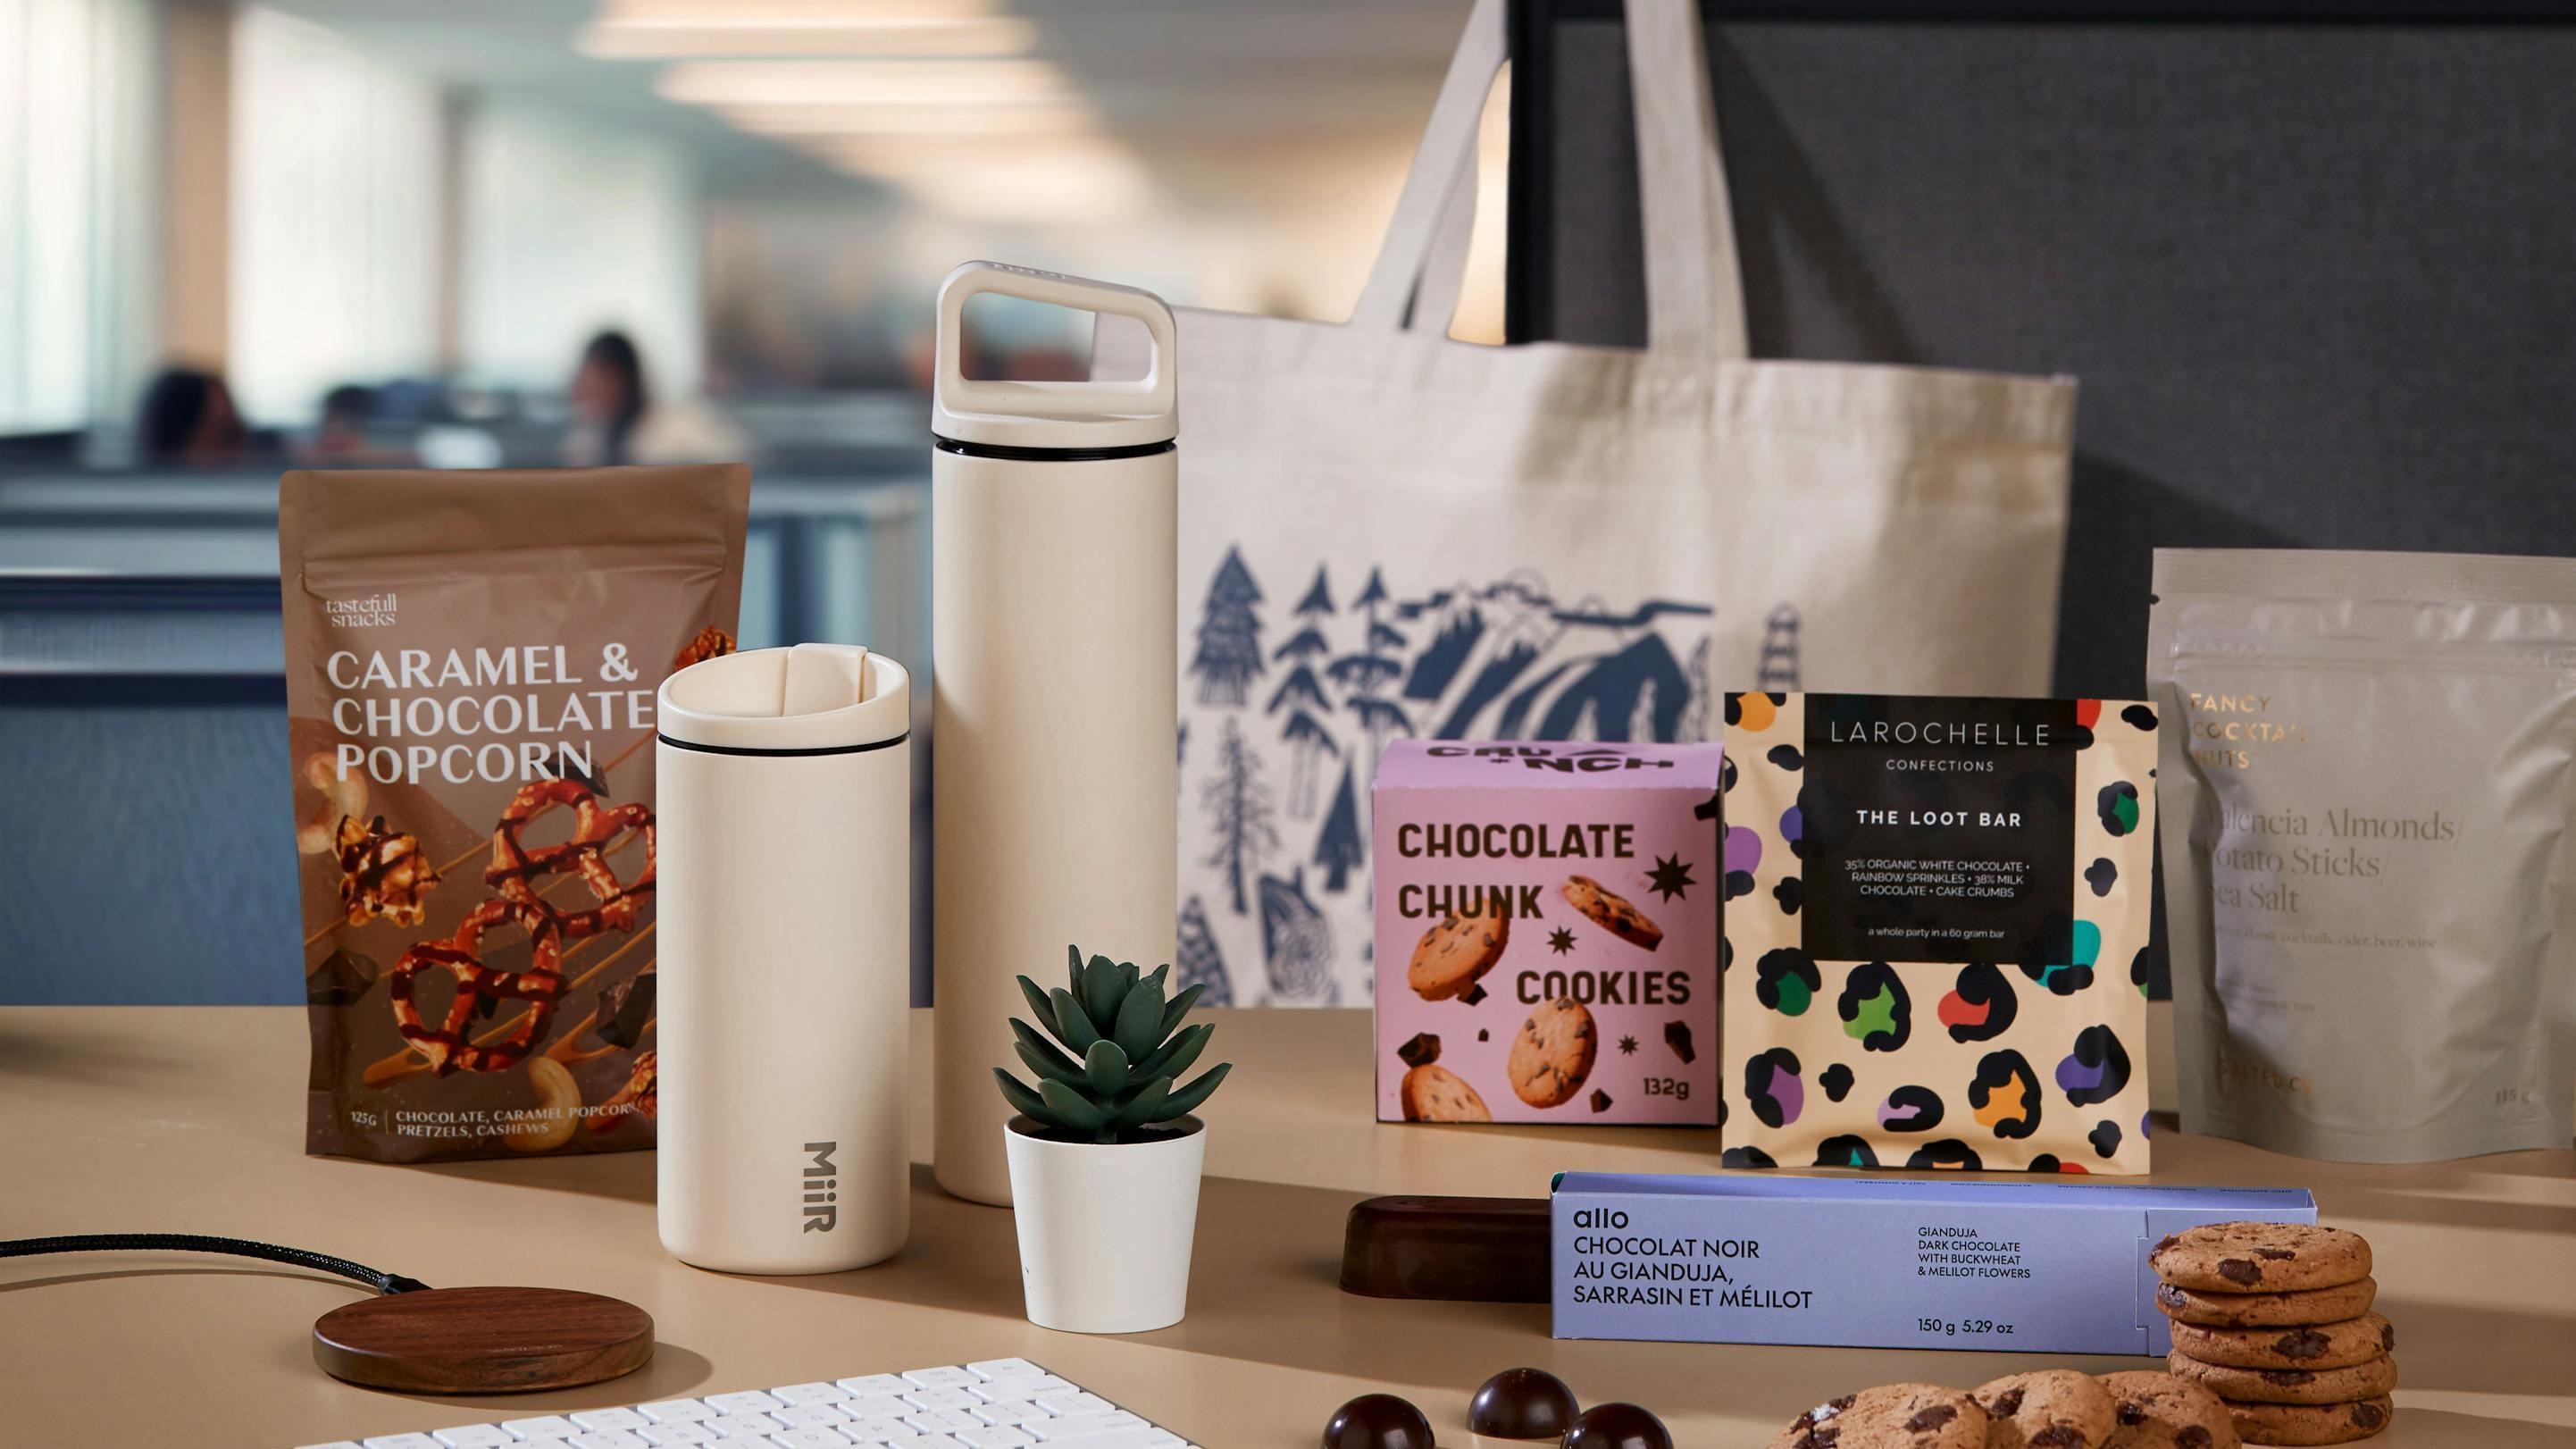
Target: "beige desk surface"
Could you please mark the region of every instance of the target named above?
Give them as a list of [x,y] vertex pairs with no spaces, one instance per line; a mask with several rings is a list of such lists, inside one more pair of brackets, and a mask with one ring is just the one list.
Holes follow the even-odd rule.
[[[1486,1374],[1522,1362],[1553,1368],[1588,1401],[1630,1398],[1660,1411],[1687,1449],[1760,1444],[1798,1409],[1858,1386],[1908,1378],[1962,1384],[2057,1361],[2101,1372],[2145,1361],[2012,1355],[1552,1341],[1545,1306],[1391,1302],[1345,1297],[1334,1286],[1343,1218],[1356,1199],[1385,1192],[1541,1195],[1555,1169],[1707,1170],[1711,1134],[1674,1130],[1380,1127],[1369,1120],[1365,1012],[1219,1012],[1218,1053],[1239,1067],[1214,1102],[1190,1316],[1172,1329],[1122,1339],[1050,1334],[1022,1319],[1010,1215],[948,1199],[916,1168],[912,1244],[887,1266],[813,1279],[746,1279],[690,1270],[657,1244],[649,1154],[404,1169],[302,1155],[303,1012],[278,1009],[27,1008],[0,1010],[0,1237],[121,1230],[229,1233],[329,1251],[439,1285],[530,1283],[590,1289],[634,1300],[656,1316],[661,1350],[643,1372],[583,1391],[495,1400],[419,1400],[350,1388],[321,1375],[309,1358],[309,1323],[358,1291],[342,1281],[243,1261],[144,1255],[0,1260],[0,1444],[31,1449],[83,1446],[281,1446],[939,1363],[1021,1354],[1097,1388],[1213,1449],[1310,1449],[1335,1404],[1372,1388],[1405,1393],[1430,1413],[1443,1444],[1466,1446],[1464,1402]],[[2401,1332],[2401,1414],[2379,1446],[2576,1445],[2576,1152],[2532,1153],[2421,1167],[2363,1168],[2304,1162],[2169,1132],[2156,1142],[2157,1181],[2311,1186],[2329,1218],[2374,1240],[2384,1308]],[[916,1013],[916,1050],[927,1056],[927,1014]]]

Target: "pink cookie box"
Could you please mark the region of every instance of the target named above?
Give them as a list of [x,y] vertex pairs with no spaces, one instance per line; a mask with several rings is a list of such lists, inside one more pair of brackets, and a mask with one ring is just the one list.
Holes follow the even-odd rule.
[[[1372,791],[1378,1119],[1716,1126],[1720,913],[1723,875],[1717,807],[1722,746],[1545,742],[1501,743],[1394,740],[1380,760]],[[1428,998],[1410,980],[1418,947],[1457,908],[1478,915],[1484,901],[1502,902],[1499,952],[1470,938],[1433,973]],[[1547,1050],[1523,1053],[1568,1075],[1545,1075],[1527,1099],[1509,1070],[1516,1040],[1535,1019],[1548,1030]],[[1490,956],[1470,985],[1460,978]]]

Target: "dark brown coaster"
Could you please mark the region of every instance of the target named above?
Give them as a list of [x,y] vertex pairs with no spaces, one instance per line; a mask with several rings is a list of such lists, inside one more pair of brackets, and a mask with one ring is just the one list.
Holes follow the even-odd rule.
[[329,1374],[352,1383],[406,1392],[450,1394],[508,1393],[580,1386],[621,1376],[646,1364],[654,1350],[653,1322],[645,1311],[621,1300],[583,1292],[530,1287],[463,1287],[378,1296],[337,1308],[316,1321],[313,1332],[314,1359]]

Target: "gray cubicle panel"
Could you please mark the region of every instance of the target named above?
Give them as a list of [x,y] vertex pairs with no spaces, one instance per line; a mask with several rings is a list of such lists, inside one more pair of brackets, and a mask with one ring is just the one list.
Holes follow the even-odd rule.
[[[275,477],[54,474],[0,475],[0,1004],[166,1003],[253,1004],[303,1000],[276,559]],[[867,643],[916,668],[915,723],[928,718],[927,483],[915,474],[763,477],[755,481],[740,624],[746,648],[807,639]],[[915,754],[915,857],[927,860],[927,750]],[[926,932],[914,941],[915,996],[927,1000]],[[916,916],[927,920],[927,874],[915,873]]]
[[[2127,697],[2141,689],[2150,551],[2155,546],[2279,546],[2576,554],[2576,4],[2344,4],[1708,2],[1709,64],[1742,253],[1754,355],[2074,374],[2079,380],[2077,453],[2056,669],[2059,693]],[[1507,324],[1513,338],[1635,343],[1643,338],[1633,153],[1619,0],[1520,0],[1515,17]]]

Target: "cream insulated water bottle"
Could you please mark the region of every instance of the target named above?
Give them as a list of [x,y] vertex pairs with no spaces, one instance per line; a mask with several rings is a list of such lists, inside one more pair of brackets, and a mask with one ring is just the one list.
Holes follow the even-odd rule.
[[[1130,288],[977,261],[952,271],[940,290],[933,409],[933,760],[936,1178],[949,1193],[990,1204],[1011,1201],[1004,1133],[1010,1115],[991,1070],[1012,1061],[1009,1016],[1026,1008],[1013,978],[1061,972],[1068,944],[1147,966],[1171,959],[1175,925],[1176,660],[1176,426],[1173,316],[1156,296]],[[1149,372],[1131,381],[1023,382],[966,379],[959,366],[964,303],[986,292],[1141,322],[1153,341]]]
[[658,1210],[661,1241],[675,1256],[702,1267],[767,1275],[856,1269],[894,1254],[907,1237],[909,1178],[907,1139],[910,894],[909,676],[897,662],[852,646],[804,644],[719,657],[686,668],[663,682],[658,698]]

